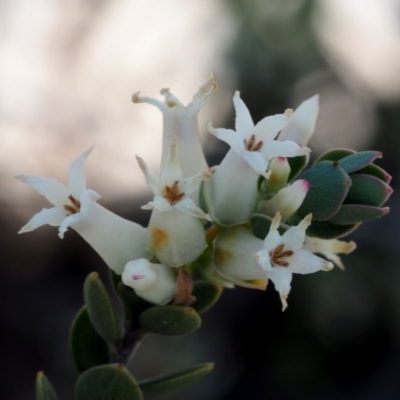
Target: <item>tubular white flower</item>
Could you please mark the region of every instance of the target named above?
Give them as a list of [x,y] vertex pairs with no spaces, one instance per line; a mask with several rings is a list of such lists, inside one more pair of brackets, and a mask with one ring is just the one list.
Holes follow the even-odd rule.
[[281,215],[281,221],[284,222],[293,214],[294,214],[301,205],[308,191],[310,186],[308,180],[298,180],[290,185],[282,189],[270,199],[264,202],[262,209],[262,212],[271,217],[275,216],[278,211]]
[[145,249],[146,231],[142,226],[122,218],[113,213],[96,203],[101,196],[91,189],[87,189],[84,174],[84,163],[92,149],[89,149],[71,164],[68,187],[61,183],[51,178],[17,175],[16,178],[34,188],[55,206],[49,209],[45,209],[34,215],[28,223],[18,233],[28,232],[44,225],[59,226],[59,237],[63,238],[66,231],[70,227],[77,231],[94,249],[104,260],[110,268],[120,275],[127,261],[137,258],[148,257],[148,253]]
[[253,236],[247,229],[241,227],[234,227],[218,235],[215,241],[214,261],[216,270],[221,277],[239,286],[250,288],[265,290],[268,282],[267,276],[262,267],[258,264],[253,255],[262,248],[264,241]]
[[357,246],[355,242],[346,242],[335,239],[328,240],[306,236],[304,247],[307,250],[313,253],[318,253],[322,255],[337,265],[340,269],[344,270],[345,268],[340,258],[337,254],[348,254],[355,250]]
[[201,181],[209,178],[211,174],[209,170],[197,173],[194,177],[182,178],[182,171],[176,157],[177,143],[175,139],[171,145],[168,159],[159,177],[152,175],[146,164],[141,158],[137,157],[140,166],[144,174],[146,181],[154,194],[154,200],[141,208],[153,210],[148,227],[148,244],[149,248],[163,264],[174,266],[185,265],[193,261],[202,253],[206,246],[206,241],[204,228],[199,218],[210,219],[194,202],[189,195],[198,188]]
[[281,114],[266,117],[260,121],[255,126],[247,107],[241,99],[239,92],[236,92],[233,98],[236,114],[235,131],[221,128],[215,129],[209,124],[209,131],[219,139],[224,141],[259,174],[268,178],[267,170],[269,160],[275,157],[291,157],[309,154],[310,149],[303,147],[292,141],[283,141],[274,140],[282,129],[284,129],[288,121],[287,115]]
[[279,140],[289,140],[304,146],[308,144],[309,141],[314,133],[319,110],[319,95],[314,95],[313,97],[301,103],[292,115],[291,110],[287,110],[287,114],[291,114],[287,125],[282,131],[279,136]]
[[198,124],[197,117],[200,110],[205,104],[208,97],[217,91],[216,77],[213,73],[211,78],[202,85],[195,94],[191,103],[185,107],[168,89],[162,89],[161,94],[165,96],[165,102],[146,97],[141,97],[138,92],[133,95],[132,99],[134,103],[148,103],[153,105],[160,109],[163,115],[163,135],[161,169],[165,167],[170,149],[175,136],[177,136],[179,144],[177,159],[182,169],[184,177],[191,176],[208,168],[204,155],[199,136]]
[[221,128],[215,129],[209,124],[209,131],[218,138],[228,143],[231,147],[221,164],[217,168],[211,180],[210,184],[206,185],[206,196],[208,200],[209,211],[214,221],[222,225],[229,226],[247,222],[256,205],[257,199],[257,184],[258,176],[262,175],[266,178],[270,177],[267,171],[269,161],[276,157],[291,157],[308,154],[310,150],[291,141],[283,141],[273,140],[286,125],[289,118],[284,114],[266,117],[255,125],[247,108],[236,91],[233,99],[236,115],[235,131]]
[[287,298],[291,287],[290,285],[293,273],[306,274],[316,272],[321,270],[328,271],[333,268],[333,264],[321,258],[316,256],[309,251],[302,248],[305,240],[305,232],[311,221],[311,213],[307,216],[296,226],[290,228],[281,236],[278,231],[281,219],[280,213],[276,213],[271,225],[270,230],[264,241],[263,249],[253,255],[257,261],[265,271],[268,278],[272,280],[281,298],[283,310],[287,308]]
[[127,286],[133,288],[138,296],[151,303],[159,305],[163,305],[169,302],[175,297],[176,291],[177,275],[174,269],[162,264],[157,264],[151,263],[146,259],[140,259],[131,261],[126,264],[122,274],[122,282]]

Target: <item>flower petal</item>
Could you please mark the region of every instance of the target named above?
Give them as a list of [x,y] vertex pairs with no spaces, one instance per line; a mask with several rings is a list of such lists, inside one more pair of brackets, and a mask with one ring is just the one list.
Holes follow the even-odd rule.
[[252,133],[254,133],[258,139],[261,139],[265,144],[275,139],[278,134],[286,125],[288,121],[288,117],[284,114],[277,114],[272,116],[268,116],[259,121],[256,125]]
[[275,157],[293,157],[297,156],[306,155],[310,153],[310,149],[307,147],[300,147],[297,143],[290,141],[285,141],[281,142],[276,140],[273,140],[263,145],[263,146],[260,150],[266,159],[271,159]]
[[68,229],[70,226],[80,222],[82,220],[82,216],[81,213],[77,213],[66,217],[62,222],[59,227],[59,231],[58,235],[62,240],[64,236],[64,234]]
[[86,179],[84,175],[85,160],[94,148],[92,147],[86,151],[78,158],[71,164],[70,169],[68,184],[69,194],[75,197],[75,198],[79,198],[83,191],[86,190]]
[[265,236],[263,250],[271,251],[272,250],[276,248],[281,242],[281,237],[278,231],[279,225],[280,227],[281,216],[279,212],[277,212],[272,221],[269,232],[266,237]]
[[233,100],[234,105],[236,114],[235,125],[235,130],[245,139],[250,136],[254,128],[254,123],[247,107],[243,101],[240,97],[239,91],[236,91],[234,95]]
[[263,176],[267,179],[268,179],[270,174],[267,170],[268,166],[268,162],[265,158],[260,152],[256,151],[250,152],[252,151],[244,151],[242,154],[242,158],[259,174]]
[[16,175],[15,178],[37,190],[39,194],[43,195],[51,203],[57,207],[63,208],[64,204],[68,201],[69,192],[66,186],[60,182],[52,178],[31,176],[25,175]]
[[289,266],[288,268],[291,272],[301,274],[307,274],[316,272],[321,270],[326,271],[333,269],[333,264],[321,258],[306,250],[301,250],[295,251],[291,257],[287,259],[289,262]]
[[44,208],[43,210],[33,216],[26,225],[22,227],[18,233],[22,233],[29,232],[36,229],[41,226],[48,224],[52,226],[59,226],[66,217],[65,210],[58,207],[54,207],[49,209]]
[[160,180],[157,176],[152,175],[147,165],[144,160],[140,157],[136,156],[139,166],[141,169],[144,175],[146,182],[149,186],[154,195],[161,195],[160,190]]
[[207,127],[209,132],[219,139],[223,141],[229,145],[240,157],[245,150],[244,139],[240,132],[229,129],[221,128],[216,129],[212,127],[210,122]]
[[316,95],[300,104],[290,118],[287,125],[280,135],[278,140],[290,140],[304,146],[309,142],[314,132],[319,109],[319,96]]
[[177,150],[178,142],[176,136],[174,136],[169,152],[167,160],[165,165],[160,174],[160,183],[162,186],[167,185],[172,185],[173,183],[182,179],[182,170],[176,156],[177,154]]
[[293,226],[286,231],[282,236],[282,242],[285,248],[296,251],[302,248],[305,240],[305,232],[307,228],[311,223],[311,214],[308,214],[297,226]]
[[286,268],[279,267],[275,267],[271,272],[269,270],[267,273],[268,278],[274,283],[275,289],[279,292],[282,304],[282,311],[284,311],[288,306],[287,302],[287,298],[291,288],[292,272]]

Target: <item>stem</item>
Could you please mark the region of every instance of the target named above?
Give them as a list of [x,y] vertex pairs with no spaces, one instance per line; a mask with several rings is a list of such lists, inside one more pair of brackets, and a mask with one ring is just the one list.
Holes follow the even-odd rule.
[[121,364],[127,366],[138,348],[140,347],[141,341],[145,335],[146,332],[140,329],[134,331],[127,331],[124,336],[117,345],[119,349],[118,354],[111,357],[111,362],[114,363]]

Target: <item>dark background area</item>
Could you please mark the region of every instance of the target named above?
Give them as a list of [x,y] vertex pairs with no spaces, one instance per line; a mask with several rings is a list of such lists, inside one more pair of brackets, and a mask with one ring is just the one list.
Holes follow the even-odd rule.
[[[225,290],[219,303],[203,317],[203,327],[194,334],[179,338],[152,337],[145,340],[131,366],[136,377],[145,378],[202,362],[215,361],[215,370],[203,381],[184,391],[156,397],[161,400],[187,399],[200,400],[283,399],[368,399],[390,400],[400,398],[400,271],[399,267],[400,247],[398,179],[400,170],[400,94],[384,95],[350,73],[343,64],[331,62],[334,56],[319,38],[316,27],[318,2],[304,1],[297,7],[290,7],[288,2],[249,2],[237,1],[221,3],[236,17],[237,37],[224,57],[237,78],[231,93],[238,88],[255,121],[295,105],[318,91],[321,95],[321,113],[315,137],[310,144],[314,157],[328,148],[353,146],[356,150],[377,149],[385,155],[376,163],[393,175],[392,185],[395,191],[388,203],[392,212],[380,220],[365,224],[345,240],[355,240],[358,246],[355,252],[342,258],[346,266],[345,272],[336,268],[331,272],[294,277],[287,310],[282,314],[279,297],[271,284],[266,292],[245,289]],[[71,321],[83,302],[82,283],[89,272],[98,271],[107,280],[108,269],[94,251],[72,229],[61,242],[52,227],[45,227],[30,234],[20,235],[15,234],[26,221],[8,201],[0,206],[0,320],[1,371],[0,400],[28,400],[34,398],[34,381],[37,370],[43,370],[52,381],[61,400],[73,399],[73,386],[77,376],[68,350],[68,332]],[[140,209],[145,199],[119,198],[105,206],[124,217],[146,225],[150,214]],[[209,139],[208,143],[210,164],[216,164],[224,154],[225,147]],[[234,116],[232,110],[220,125],[233,127]],[[387,63],[395,62],[388,56]]]

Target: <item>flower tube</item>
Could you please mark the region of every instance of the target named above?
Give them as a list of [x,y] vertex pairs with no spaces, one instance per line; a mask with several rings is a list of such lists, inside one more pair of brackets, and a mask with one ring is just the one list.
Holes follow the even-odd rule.
[[69,226],[77,231],[94,249],[103,259],[110,268],[118,274],[121,274],[126,263],[132,259],[149,257],[146,247],[146,230],[141,226],[133,222],[124,219],[104,208],[96,202],[101,196],[93,190],[87,188],[84,173],[84,163],[92,149],[89,149],[71,164],[68,186],[51,178],[22,175],[16,175],[17,179],[34,188],[48,200],[54,207],[46,208],[34,215],[31,219],[18,233],[25,233],[47,224],[60,227],[58,236],[62,239]]

